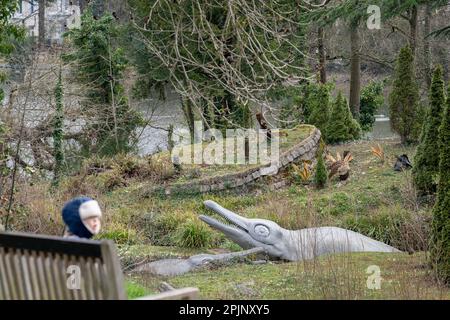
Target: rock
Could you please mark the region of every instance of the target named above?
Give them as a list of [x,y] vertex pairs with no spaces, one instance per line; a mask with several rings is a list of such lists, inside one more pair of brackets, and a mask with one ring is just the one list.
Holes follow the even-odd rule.
[[252,261],[251,264],[256,265],[267,264],[267,260],[254,260],[256,261]]
[[271,188],[272,190],[276,190],[281,188],[285,186],[286,186],[286,181],[284,180],[282,181],[280,181],[273,184]]
[[166,282],[161,282],[158,288],[159,291],[162,292],[168,291],[175,290],[175,288]]
[[263,176],[274,175],[278,173],[278,166],[276,165],[271,165],[273,166],[265,167],[261,168],[260,171],[260,175]]
[[254,286],[254,281],[244,282],[246,283],[236,284],[235,286],[235,290],[239,292],[241,294],[247,296],[252,296],[256,295],[256,291],[252,288],[250,287]]
[[260,171],[255,171],[252,175],[254,180],[255,179],[256,179],[260,177],[261,176]]

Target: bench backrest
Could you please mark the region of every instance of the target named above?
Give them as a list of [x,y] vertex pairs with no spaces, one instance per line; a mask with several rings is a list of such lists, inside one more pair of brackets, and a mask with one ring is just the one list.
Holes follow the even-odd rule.
[[122,300],[126,299],[123,276],[117,254],[115,244],[109,240],[96,241],[76,240],[58,237],[18,233],[0,232],[0,300],[12,299],[17,300]]

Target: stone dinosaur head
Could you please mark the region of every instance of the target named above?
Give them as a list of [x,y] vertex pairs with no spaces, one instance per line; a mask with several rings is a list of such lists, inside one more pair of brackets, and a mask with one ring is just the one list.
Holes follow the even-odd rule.
[[287,231],[274,222],[263,219],[255,219],[245,218],[222,207],[214,201],[208,200],[204,202],[205,206],[214,211],[224,218],[229,223],[224,223],[208,216],[200,215],[199,218],[213,228],[225,234],[225,236],[245,249],[261,247],[271,256],[276,257],[283,258],[286,251],[284,237]]

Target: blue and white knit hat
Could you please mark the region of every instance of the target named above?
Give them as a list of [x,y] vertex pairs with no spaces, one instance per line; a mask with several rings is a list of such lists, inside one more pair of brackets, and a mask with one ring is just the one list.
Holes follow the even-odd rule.
[[63,220],[66,225],[71,233],[81,238],[92,238],[93,234],[86,226],[83,221],[84,220],[89,218],[96,217],[100,218],[102,214],[101,210],[97,201],[92,199],[88,197],[78,197],[71,200],[65,204],[62,210],[62,214]]

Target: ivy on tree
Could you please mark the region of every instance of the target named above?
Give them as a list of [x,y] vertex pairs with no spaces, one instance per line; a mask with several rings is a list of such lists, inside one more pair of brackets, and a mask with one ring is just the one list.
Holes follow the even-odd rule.
[[55,93],[56,107],[55,114],[53,120],[53,137],[54,159],[54,174],[53,185],[58,185],[63,168],[64,162],[63,139],[63,125],[64,117],[63,94],[63,89],[62,82],[61,71],[60,69],[57,84],[55,88]]

